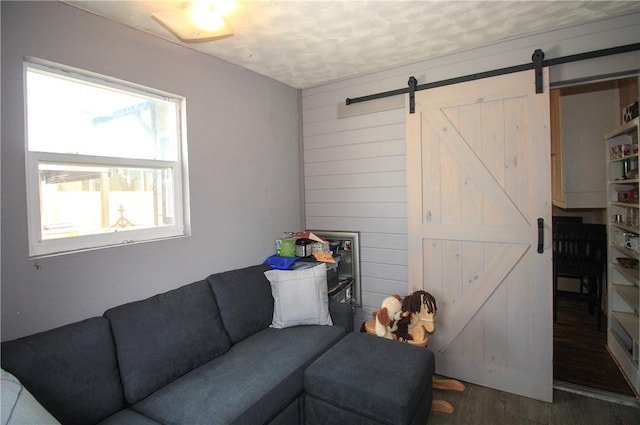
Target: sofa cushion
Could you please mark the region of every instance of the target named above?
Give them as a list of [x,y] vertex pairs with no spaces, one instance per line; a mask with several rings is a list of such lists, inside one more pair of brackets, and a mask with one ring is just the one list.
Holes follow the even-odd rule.
[[200,424],[218,425],[223,424],[263,424],[268,422],[301,394],[304,369],[345,335],[344,328],[333,326],[301,326],[284,329],[267,328],[234,345],[224,356],[219,357],[181,377],[133,406],[138,411],[162,423],[185,424],[195,425]]
[[285,425],[300,424],[304,424],[302,404],[303,404],[304,397],[299,397],[291,403],[284,409],[273,419],[269,421],[269,425]]
[[97,425],[160,425],[160,423],[150,418],[145,416],[130,408],[120,411],[101,422]]
[[326,264],[322,263],[314,267],[296,270],[269,270],[264,273],[271,285],[271,289],[274,300],[274,311],[271,327],[282,328],[301,325],[333,325],[329,310],[328,290]]
[[0,398],[1,402],[0,415],[2,425],[46,424],[51,425],[60,424],[33,396],[20,382],[20,381],[7,371],[1,370],[0,386],[1,390]]
[[245,268],[211,275],[207,279],[213,291],[218,304],[221,308],[221,316],[232,343],[236,343],[249,336],[267,327],[271,324],[273,312],[273,300],[269,282],[263,273],[271,268],[267,265],[262,264]]
[[15,340],[2,343],[1,358],[2,368],[14,375],[51,414],[63,424],[94,424],[124,408],[125,404],[123,391],[119,376],[115,348],[109,323],[105,318],[96,317],[51,330]]
[[113,330],[121,376],[127,401],[134,403],[180,376],[227,351],[230,345],[228,337],[222,325],[217,305],[207,281],[202,280],[144,300],[130,303],[107,310],[104,315],[109,319]]

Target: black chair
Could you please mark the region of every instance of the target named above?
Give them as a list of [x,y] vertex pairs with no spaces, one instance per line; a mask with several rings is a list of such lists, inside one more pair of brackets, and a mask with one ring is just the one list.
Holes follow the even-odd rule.
[[554,215],[552,218],[552,238],[554,242],[553,247],[554,253],[556,249],[555,243],[556,239],[556,234],[558,223],[562,222],[579,223],[583,223],[583,217],[579,216],[561,216]]
[[553,216],[552,217],[552,223],[554,227],[559,223],[561,222],[582,223],[583,221],[583,217],[579,216],[561,216],[555,215]]
[[[597,312],[598,330],[601,326],[601,314],[602,290],[605,272],[607,241],[606,226],[602,224],[592,224],[576,223],[565,221],[558,221],[554,230],[553,275],[554,295],[554,322],[556,321],[557,297],[559,293],[584,299],[589,302],[589,313]],[[577,279],[580,283],[580,292],[558,291],[558,278]]]

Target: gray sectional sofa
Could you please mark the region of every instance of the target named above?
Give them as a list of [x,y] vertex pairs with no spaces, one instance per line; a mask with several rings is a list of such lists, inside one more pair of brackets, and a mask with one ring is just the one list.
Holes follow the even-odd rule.
[[[309,325],[276,329],[271,327],[274,303],[269,282],[264,275],[269,266],[260,265],[212,275],[205,279],[147,299],[112,308],[103,315],[1,344],[1,368],[14,375],[61,424],[244,424],[303,424],[303,378],[305,369],[346,335],[345,327]],[[345,313],[331,310],[333,322],[339,322]]]

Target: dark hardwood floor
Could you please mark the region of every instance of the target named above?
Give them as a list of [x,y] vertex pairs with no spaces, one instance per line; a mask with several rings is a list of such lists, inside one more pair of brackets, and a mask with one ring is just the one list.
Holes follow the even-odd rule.
[[553,403],[547,403],[472,384],[465,383],[466,389],[462,392],[434,390],[434,398],[447,401],[454,406],[454,413],[431,412],[427,425],[596,425],[640,425],[640,401],[634,394],[606,348],[606,318],[602,317],[601,330],[597,330],[597,317],[589,314],[587,306],[582,300],[558,297],[557,321],[554,325],[554,380]]
[[450,414],[439,412],[431,412],[427,425],[619,425],[638,425],[640,421],[640,405],[622,404],[562,390],[553,390],[553,404],[471,384],[466,384],[466,389],[462,392],[434,390],[434,398],[449,401],[454,407],[454,412]]
[[606,347],[606,332],[607,326],[606,317],[602,316],[601,329],[597,330],[597,316],[589,314],[587,304],[583,301],[559,295],[557,299],[557,319],[554,325],[554,380],[619,394],[634,396],[634,392],[628,384]]

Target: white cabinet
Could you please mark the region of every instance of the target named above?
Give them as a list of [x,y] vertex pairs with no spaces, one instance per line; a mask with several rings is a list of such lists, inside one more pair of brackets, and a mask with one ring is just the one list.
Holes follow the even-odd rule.
[[553,205],[562,209],[606,208],[605,165],[604,154],[601,135],[618,125],[620,118],[618,113],[619,95],[618,88],[612,83],[592,84],[584,89],[571,88],[551,90],[551,95],[552,185]]
[[639,357],[640,325],[639,315],[640,297],[640,277],[638,265],[640,258],[640,248],[636,248],[640,231],[639,220],[640,211],[638,197],[638,138],[639,118],[635,119],[616,129],[605,134],[605,140],[607,187],[607,210],[609,218],[608,231],[608,262],[607,275],[608,313],[608,328],[607,345],[636,391],[640,391]]

